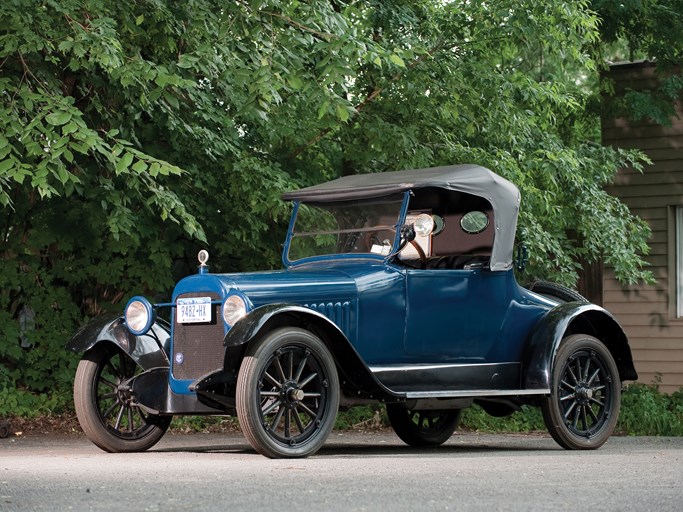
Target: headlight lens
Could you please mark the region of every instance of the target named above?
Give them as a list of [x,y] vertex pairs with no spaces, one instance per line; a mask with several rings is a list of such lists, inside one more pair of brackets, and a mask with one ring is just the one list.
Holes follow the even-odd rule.
[[125,321],[128,328],[134,335],[142,335],[149,331],[155,319],[154,311],[150,302],[143,297],[136,296],[129,301],[125,309]]
[[223,305],[223,316],[224,320],[229,326],[233,326],[237,321],[244,317],[247,313],[247,306],[245,301],[240,295],[230,295],[225,301]]

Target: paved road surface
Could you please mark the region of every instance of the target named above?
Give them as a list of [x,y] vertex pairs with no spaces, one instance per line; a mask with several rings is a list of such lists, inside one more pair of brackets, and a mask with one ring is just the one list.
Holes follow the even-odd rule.
[[302,460],[269,460],[255,453],[241,436],[209,434],[166,435],[152,451],[138,454],[105,454],[81,436],[60,437],[36,436],[0,439],[0,511],[32,511],[91,510],[95,511],[268,510],[288,512],[387,510],[393,512],[422,510],[527,511],[633,511],[680,512],[683,508],[683,438],[612,438],[601,450],[587,452],[562,451],[548,436],[456,434],[447,444],[437,449],[417,450],[406,447],[391,433],[333,433],[325,447],[316,456]]

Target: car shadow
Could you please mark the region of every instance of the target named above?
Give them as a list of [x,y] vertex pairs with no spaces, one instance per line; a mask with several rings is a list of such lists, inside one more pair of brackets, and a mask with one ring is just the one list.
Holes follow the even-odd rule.
[[323,446],[315,456],[344,456],[381,457],[388,456],[395,457],[419,455],[458,455],[511,452],[541,452],[562,450],[559,446],[555,447],[522,445],[494,445],[489,446],[480,444],[472,445],[467,444],[449,445],[444,445],[436,447],[387,446],[369,446],[365,444],[358,445],[328,446]]
[[[342,438],[331,437],[313,457],[395,457],[421,455],[458,455],[512,452],[555,452],[563,449],[550,438],[542,436],[483,436],[469,436],[465,439],[455,436],[444,445],[433,447],[414,447],[403,444],[395,438],[388,439],[384,436],[378,440],[374,440],[370,434],[367,438],[360,434]],[[230,439],[229,443],[221,442],[220,436],[216,436],[216,442],[196,443],[189,435],[186,443],[179,439],[173,440],[173,446],[157,446],[150,451],[165,453],[213,453],[258,454],[245,439],[239,437]]]

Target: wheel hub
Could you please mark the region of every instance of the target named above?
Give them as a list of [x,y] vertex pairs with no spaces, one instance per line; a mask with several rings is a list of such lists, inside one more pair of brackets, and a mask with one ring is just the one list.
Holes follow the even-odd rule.
[[304,391],[297,386],[295,382],[289,382],[284,385],[280,394],[281,398],[281,402],[287,407],[291,409],[295,408],[298,403],[303,400],[305,396]]
[[304,396],[304,391],[300,389],[291,389],[289,393],[289,396],[290,400],[295,401],[299,401],[303,400]]
[[132,400],[133,396],[132,394],[132,390],[129,385],[126,382],[118,384],[117,389],[117,399],[119,403],[126,404],[130,404]]
[[576,389],[576,396],[577,400],[580,405],[587,405],[593,397],[593,390],[584,383],[580,383]]

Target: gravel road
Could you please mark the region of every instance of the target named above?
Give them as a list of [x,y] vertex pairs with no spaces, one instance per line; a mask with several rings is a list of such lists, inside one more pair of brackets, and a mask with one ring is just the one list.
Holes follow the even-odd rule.
[[598,451],[571,452],[560,449],[551,438],[541,435],[454,435],[448,443],[436,449],[412,449],[402,444],[392,433],[333,433],[324,448],[316,456],[301,460],[269,460],[255,453],[241,436],[212,434],[166,435],[152,451],[135,454],[106,454],[80,435],[54,436],[35,435],[0,440],[0,511],[86,510],[99,511],[261,510],[266,509],[321,511],[364,511],[389,510],[393,512],[421,510],[527,511],[637,511],[678,512],[683,509],[683,438],[614,437]]

